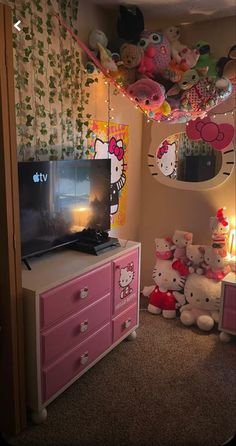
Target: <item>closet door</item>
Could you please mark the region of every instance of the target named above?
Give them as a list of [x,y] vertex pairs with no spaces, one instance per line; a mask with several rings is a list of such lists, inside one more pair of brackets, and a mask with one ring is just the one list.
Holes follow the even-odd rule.
[[12,436],[18,433],[25,427],[26,418],[24,380],[23,324],[22,317],[21,263],[20,256],[20,230],[19,221],[17,155],[16,142],[15,102],[14,93],[12,34],[13,21],[10,8],[2,4],[0,0],[0,432],[8,436]]

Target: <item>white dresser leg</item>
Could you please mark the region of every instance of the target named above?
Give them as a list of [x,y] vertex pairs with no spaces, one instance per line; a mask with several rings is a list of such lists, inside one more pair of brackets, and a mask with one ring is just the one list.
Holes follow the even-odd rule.
[[135,330],[133,332],[128,335],[127,340],[132,341],[130,340],[135,340],[137,336],[137,334]]
[[34,424],[40,424],[46,420],[47,418],[47,409],[45,408],[41,409],[43,410],[37,411],[39,412],[33,411],[31,414],[31,418]]

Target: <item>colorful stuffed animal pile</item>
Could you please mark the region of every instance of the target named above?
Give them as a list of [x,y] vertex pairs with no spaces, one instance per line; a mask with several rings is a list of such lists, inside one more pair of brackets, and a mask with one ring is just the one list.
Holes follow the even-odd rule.
[[101,63],[117,83],[126,90],[128,94],[146,114],[149,118],[160,121],[177,122],[184,122],[204,117],[208,111],[229,97],[232,91],[232,85],[230,81],[233,77],[233,73],[235,69],[235,44],[231,49],[227,57],[221,58],[218,62],[211,53],[210,44],[204,41],[197,42],[193,48],[182,42],[180,28],[175,26],[170,27],[161,31],[150,31],[144,30],[144,22],[142,12],[135,6],[121,6],[117,24],[117,31],[119,39],[116,51],[120,53],[117,59],[107,48],[108,40],[104,34],[98,30],[93,31],[89,38],[89,47],[98,53]]
[[[221,281],[232,269],[230,256],[226,248],[225,231],[229,229],[228,219],[223,214],[223,207],[217,211],[216,216],[211,218],[211,227],[214,237],[212,246],[193,245],[193,233],[181,230],[175,230],[172,237],[160,238],[155,238],[156,262],[153,272],[154,285],[150,286],[145,286],[142,292],[144,296],[149,297],[148,311],[153,314],[162,314],[164,318],[175,318],[179,309],[180,321],[187,326],[197,325],[202,331],[210,331],[219,320],[219,315],[221,288]],[[214,244],[217,240],[217,246]]]

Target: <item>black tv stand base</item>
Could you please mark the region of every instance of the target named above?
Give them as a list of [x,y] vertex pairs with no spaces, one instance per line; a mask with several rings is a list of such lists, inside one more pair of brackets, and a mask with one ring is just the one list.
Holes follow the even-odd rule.
[[85,240],[81,239],[72,244],[71,247],[72,249],[83,252],[95,255],[99,255],[104,253],[105,252],[116,248],[120,246],[120,244],[117,238],[112,237],[108,237],[105,241],[97,241],[85,239]]

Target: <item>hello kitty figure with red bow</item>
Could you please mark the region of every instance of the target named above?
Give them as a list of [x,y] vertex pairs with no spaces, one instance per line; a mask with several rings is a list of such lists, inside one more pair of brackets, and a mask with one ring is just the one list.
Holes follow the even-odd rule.
[[228,217],[225,217],[223,212],[225,208],[219,208],[217,212],[215,217],[211,217],[210,220],[210,227],[212,234],[212,247],[215,248],[224,248],[227,242],[230,227],[229,226],[229,222],[227,218]]
[[231,270],[229,263],[230,263],[230,259],[225,248],[214,248],[210,246],[205,248],[204,263],[205,261],[206,271],[205,275],[209,278],[218,281],[222,280]]
[[172,242],[171,237],[167,237],[165,238],[157,238],[155,239],[156,253],[156,257],[161,260],[168,260],[173,258],[173,257]]
[[198,274],[203,274],[204,268],[203,270],[204,255],[205,251],[203,246],[197,245],[190,245],[192,244],[186,246],[186,255],[188,259],[187,264],[189,268],[189,272],[192,273],[196,272]]
[[120,286],[122,289],[120,296],[121,300],[122,299],[126,297],[131,294],[133,290],[131,286],[131,284],[134,278],[134,266],[133,262],[130,262],[125,268],[121,268],[120,273],[120,278],[119,282]]
[[158,260],[153,272],[153,278],[156,285],[155,287],[144,287],[142,292],[144,296],[149,296],[149,300],[148,311],[153,314],[162,314],[164,318],[172,319],[176,317],[176,310],[179,306],[184,305],[185,301],[184,295],[180,291],[184,289],[185,279],[188,274],[188,268],[177,259],[173,264],[171,260]]
[[173,237],[173,241],[174,245],[173,247],[174,251],[174,259],[178,259],[185,263],[187,262],[186,249],[187,245],[193,244],[192,243],[193,239],[193,235],[192,233],[180,230],[175,230]]

